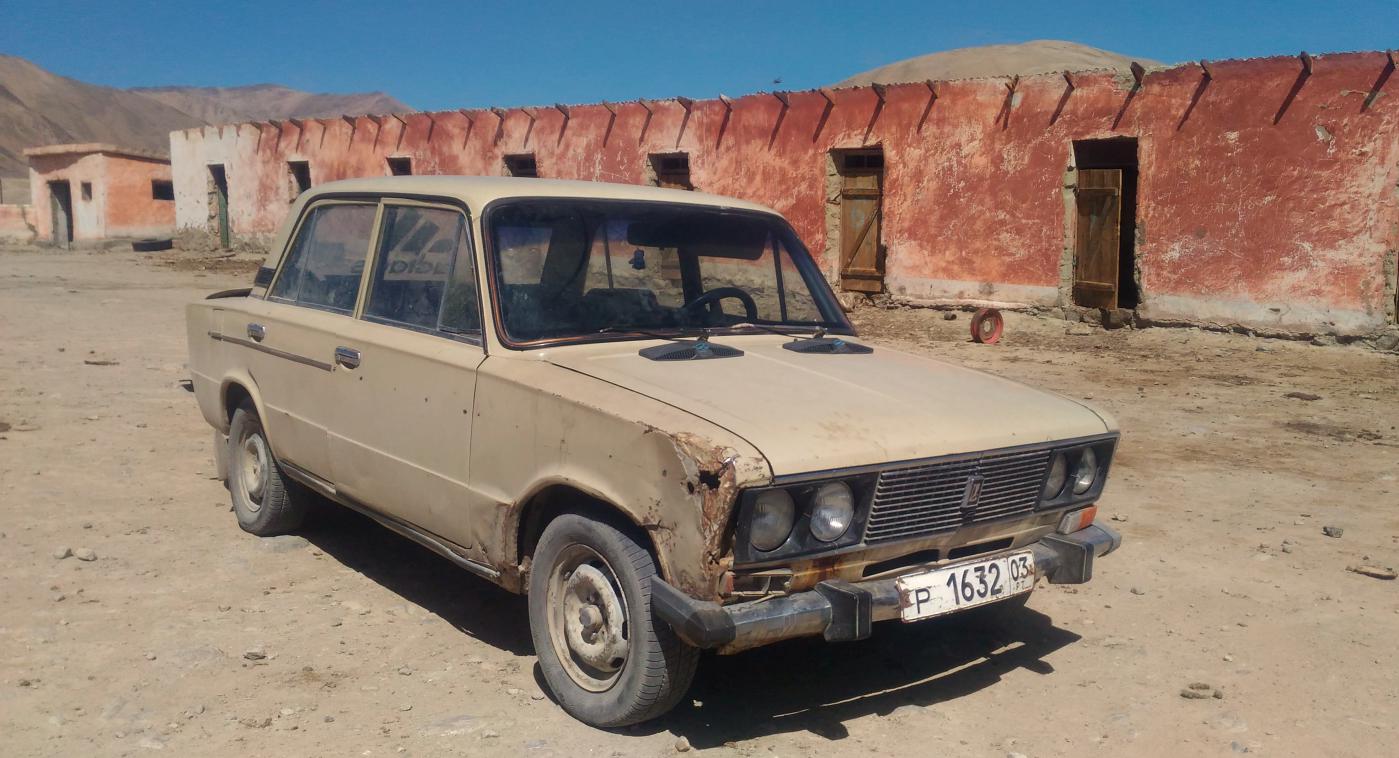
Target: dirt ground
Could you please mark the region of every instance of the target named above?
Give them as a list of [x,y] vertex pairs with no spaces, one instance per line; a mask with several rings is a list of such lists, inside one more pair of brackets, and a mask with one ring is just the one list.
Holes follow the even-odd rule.
[[[238,530],[212,464],[210,432],[185,390],[183,304],[210,291],[246,284],[252,263],[162,265],[163,254],[0,251],[0,732],[5,755],[383,755],[665,756],[684,748],[717,756],[870,755],[1024,756],[1219,755],[1373,756],[1388,753],[1399,737],[1399,584],[1347,571],[1349,565],[1399,566],[1399,356],[1353,347],[1323,347],[1180,329],[1103,330],[1014,314],[998,347],[969,344],[966,319],[926,310],[859,310],[856,319],[871,341],[942,357],[1089,400],[1116,415],[1125,433],[1099,516],[1124,534],[1124,548],[1098,564],[1096,581],[1080,587],[1040,586],[1022,617],[990,635],[955,621],[880,625],[869,641],[836,645],[797,640],[733,657],[707,657],[689,697],[672,716],[615,733],[585,727],[565,715],[541,691],[522,602],[355,515],[331,510],[298,535],[262,541]],[[1180,694],[1195,681],[1210,685],[1199,700]]]

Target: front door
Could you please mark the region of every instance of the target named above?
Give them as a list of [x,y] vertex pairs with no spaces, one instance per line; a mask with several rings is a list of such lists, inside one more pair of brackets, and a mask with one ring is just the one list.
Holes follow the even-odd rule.
[[882,151],[854,151],[837,155],[841,181],[840,198],[840,236],[841,288],[848,291],[879,293],[884,290],[884,263],[880,235],[883,163]]
[[335,391],[343,400],[345,412],[336,416],[329,435],[337,492],[467,549],[467,557],[484,559],[483,545],[491,536],[479,531],[465,514],[476,370],[485,359],[468,216],[453,206],[387,198],[383,203],[378,238],[359,318],[346,324],[340,336]]
[[1080,169],[1075,193],[1076,219],[1073,301],[1080,306],[1114,309],[1118,307],[1119,252],[1121,229],[1122,169]]
[[73,237],[73,222],[71,188],[68,181],[52,181],[48,183],[50,198],[51,228],[52,240],[55,245],[64,249],[70,248]]

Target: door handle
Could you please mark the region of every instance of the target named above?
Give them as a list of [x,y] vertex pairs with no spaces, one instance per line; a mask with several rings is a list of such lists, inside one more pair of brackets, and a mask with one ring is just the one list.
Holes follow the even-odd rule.
[[257,342],[261,342],[266,337],[266,329],[263,325],[256,323],[248,323],[246,329],[247,336]]
[[340,346],[335,349],[335,359],[336,363],[346,368],[353,369],[359,367],[361,361],[359,351],[344,346]]

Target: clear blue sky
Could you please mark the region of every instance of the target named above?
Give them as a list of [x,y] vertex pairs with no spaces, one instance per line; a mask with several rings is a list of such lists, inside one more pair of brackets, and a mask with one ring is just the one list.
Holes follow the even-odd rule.
[[698,0],[691,2],[419,2],[404,0],[365,2],[152,2],[75,3],[58,0],[1,0],[0,52],[19,55],[61,75],[110,86],[280,84],[316,92],[385,91],[414,107],[424,109],[730,94],[772,89],[803,89],[828,84],[880,64],[937,50],[1036,39],[1062,39],[1165,62],[1399,46],[1399,3],[1394,0],[1275,0],[1271,2],[1053,2],[806,0],[802,2]]

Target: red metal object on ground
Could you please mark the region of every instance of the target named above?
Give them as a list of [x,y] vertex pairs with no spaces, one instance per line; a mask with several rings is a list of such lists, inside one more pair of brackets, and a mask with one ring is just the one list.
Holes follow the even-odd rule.
[[1004,320],[998,309],[983,308],[976,311],[971,322],[971,334],[974,342],[988,344],[994,344],[999,341],[1004,329]]

